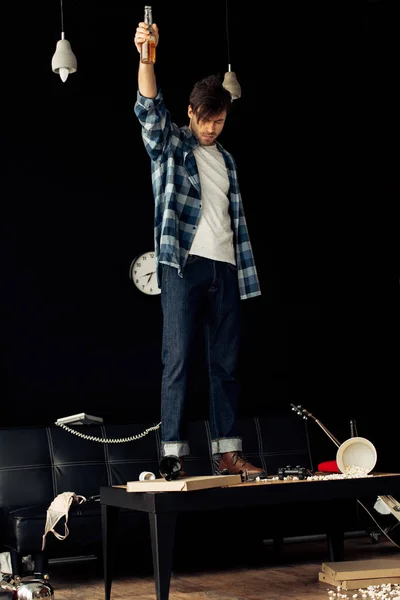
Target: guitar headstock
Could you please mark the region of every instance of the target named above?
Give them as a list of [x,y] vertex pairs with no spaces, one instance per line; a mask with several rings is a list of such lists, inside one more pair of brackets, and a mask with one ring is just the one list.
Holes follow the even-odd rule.
[[291,404],[292,410],[295,412],[304,419],[312,418],[312,419],[316,420],[316,419],[313,414],[308,411],[303,407],[300,405],[296,405],[292,403]]

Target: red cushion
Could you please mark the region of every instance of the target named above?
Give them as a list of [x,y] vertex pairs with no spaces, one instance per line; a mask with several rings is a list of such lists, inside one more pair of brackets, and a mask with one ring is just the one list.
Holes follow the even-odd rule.
[[340,473],[336,460],[332,460],[328,461],[322,462],[318,465],[318,471],[322,472],[339,473]]

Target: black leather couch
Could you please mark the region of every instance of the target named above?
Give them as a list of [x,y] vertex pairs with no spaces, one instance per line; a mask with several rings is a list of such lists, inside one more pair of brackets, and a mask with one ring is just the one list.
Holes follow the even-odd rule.
[[[94,497],[98,495],[100,486],[124,484],[128,481],[138,479],[140,473],[145,470],[158,474],[160,443],[159,430],[155,430],[137,440],[123,443],[103,443],[79,437],[55,425],[50,427],[14,427],[0,428],[0,546],[10,552],[14,575],[21,573],[22,556],[32,555],[37,573],[47,572],[47,559],[91,555],[101,556],[101,507]],[[279,467],[290,465],[312,466],[307,433],[307,423],[289,410],[288,413],[261,417],[241,418],[239,423],[244,442],[244,452],[253,463],[264,467],[268,474],[276,474]],[[64,540],[59,540],[51,533],[47,534],[45,552],[41,551],[47,509],[57,495],[66,491],[85,496],[87,501],[79,505],[73,504],[69,512],[69,536]],[[184,463],[188,475],[212,474],[209,422],[203,420],[189,423],[188,432],[192,454]],[[237,533],[245,530],[243,515],[218,514],[213,517],[206,514],[184,524],[183,529],[193,542],[209,528],[218,528],[220,538],[233,529]],[[145,514],[127,511],[121,515],[119,531],[121,549],[127,537],[137,540],[138,555],[150,554],[149,525]],[[104,440],[127,438],[141,433],[155,423],[134,423],[117,425],[88,425],[72,427],[78,432]],[[263,515],[257,527],[247,528],[262,541],[278,527],[283,531],[286,518],[277,519],[275,515]],[[55,527],[57,531],[64,534],[64,520]]]

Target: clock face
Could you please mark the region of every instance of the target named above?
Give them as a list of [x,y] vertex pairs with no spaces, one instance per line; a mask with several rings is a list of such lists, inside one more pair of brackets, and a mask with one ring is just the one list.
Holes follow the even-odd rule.
[[130,268],[130,277],[136,287],[142,292],[149,295],[157,295],[161,293],[161,289],[158,287],[155,262],[155,251],[150,251],[141,254],[132,261]]

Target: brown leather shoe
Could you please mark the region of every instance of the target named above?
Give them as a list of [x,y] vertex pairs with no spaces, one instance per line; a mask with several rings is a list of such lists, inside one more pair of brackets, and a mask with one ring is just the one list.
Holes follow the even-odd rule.
[[244,480],[254,480],[258,477],[264,478],[268,476],[263,469],[253,465],[243,456],[242,452],[236,451],[226,452],[221,454],[219,462],[216,465],[216,475],[231,474],[241,474]]
[[184,457],[181,456],[180,458],[179,456],[179,460],[181,464],[181,470],[179,474],[178,478],[186,478],[187,476],[187,475],[184,470]]

